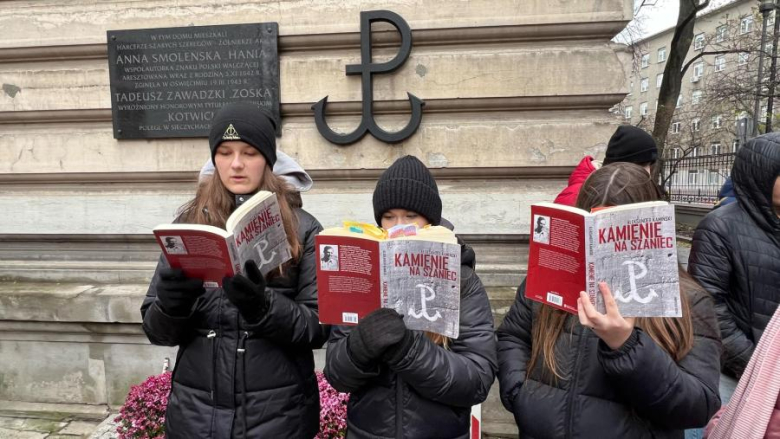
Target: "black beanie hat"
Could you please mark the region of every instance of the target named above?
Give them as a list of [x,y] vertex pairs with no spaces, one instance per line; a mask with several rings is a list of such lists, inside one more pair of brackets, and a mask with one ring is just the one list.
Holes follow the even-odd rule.
[[398,208],[413,211],[423,216],[433,225],[439,225],[441,221],[442,204],[436,183],[428,168],[416,157],[409,155],[396,160],[379,178],[373,196],[374,213],[377,224],[381,225],[382,215],[389,210]]
[[275,125],[273,119],[269,114],[253,104],[242,102],[236,102],[225,106],[217,112],[212,121],[209,136],[209,144],[211,152],[211,158],[213,163],[217,148],[223,141],[234,140],[244,141],[259,151],[265,158],[269,167],[273,168],[276,161]]
[[639,128],[628,125],[621,125],[611,137],[607,146],[606,152],[606,156],[603,162],[605,165],[617,162],[627,162],[639,164],[657,161],[658,150],[654,140],[651,135]]

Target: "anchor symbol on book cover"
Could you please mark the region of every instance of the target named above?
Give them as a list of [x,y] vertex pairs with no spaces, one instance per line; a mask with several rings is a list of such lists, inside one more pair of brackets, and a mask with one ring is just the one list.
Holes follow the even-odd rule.
[[276,256],[276,251],[274,250],[269,258],[265,258],[265,253],[270,243],[266,240],[262,240],[259,244],[257,249],[260,257],[260,266],[270,263]]
[[416,318],[424,318],[429,321],[434,322],[442,317],[438,309],[433,316],[429,314],[426,303],[435,299],[436,295],[435,291],[431,287],[421,284],[419,284],[414,287],[419,289],[421,301],[421,308],[419,312],[414,311],[414,306],[409,306],[409,315]]
[[[624,303],[627,303],[633,300],[634,301],[644,304],[648,303],[659,295],[651,288],[649,294],[642,298],[637,291],[636,284],[636,280],[643,278],[647,273],[647,269],[644,263],[637,261],[626,261],[621,265],[628,265],[630,291],[624,295],[618,288],[614,293],[614,298]],[[635,273],[635,266],[642,271],[638,274]]]

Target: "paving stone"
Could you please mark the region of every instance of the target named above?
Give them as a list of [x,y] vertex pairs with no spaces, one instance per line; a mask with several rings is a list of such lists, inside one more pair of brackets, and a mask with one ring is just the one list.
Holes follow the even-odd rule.
[[47,439],[82,439],[86,436],[80,435],[69,435],[53,434],[55,435],[50,435],[45,438]]
[[116,429],[117,425],[114,421],[117,415],[116,413],[112,413],[99,425],[89,438],[92,439],[116,439],[118,435],[117,436]]
[[47,433],[15,430],[3,428],[0,428],[0,438],[7,439],[44,439],[49,434]]
[[100,423],[96,422],[76,421],[72,421],[64,428],[58,431],[58,434],[63,435],[69,435],[84,436],[92,434],[96,430]]
[[10,417],[0,416],[0,428],[19,430],[23,429],[23,426],[26,419]]
[[25,419],[21,430],[39,432],[51,433],[56,432],[67,425],[67,422],[54,421],[49,419],[28,418]]

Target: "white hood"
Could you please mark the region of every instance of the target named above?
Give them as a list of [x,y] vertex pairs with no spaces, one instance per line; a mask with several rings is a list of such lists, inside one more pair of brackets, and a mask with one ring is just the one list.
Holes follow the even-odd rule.
[[[285,179],[297,192],[305,192],[312,188],[313,181],[307,172],[290,156],[277,149],[277,160],[273,168],[273,172],[277,175]],[[210,158],[202,168],[199,174],[198,181],[202,181],[204,177],[213,175],[214,171],[214,166]]]

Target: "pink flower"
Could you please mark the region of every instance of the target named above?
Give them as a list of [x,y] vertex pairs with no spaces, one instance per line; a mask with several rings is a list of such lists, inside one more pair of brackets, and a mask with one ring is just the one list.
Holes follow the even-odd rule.
[[340,393],[330,386],[322,373],[318,372],[316,373],[319,389],[321,410],[320,411],[320,431],[314,439],[323,439],[344,438],[346,434],[346,421],[347,403],[350,395],[346,393]]
[[171,372],[166,372],[160,375],[148,377],[144,382],[131,388],[125,403],[120,409],[120,413],[115,419],[119,439],[151,439],[162,438],[164,434],[165,413],[171,386]]

